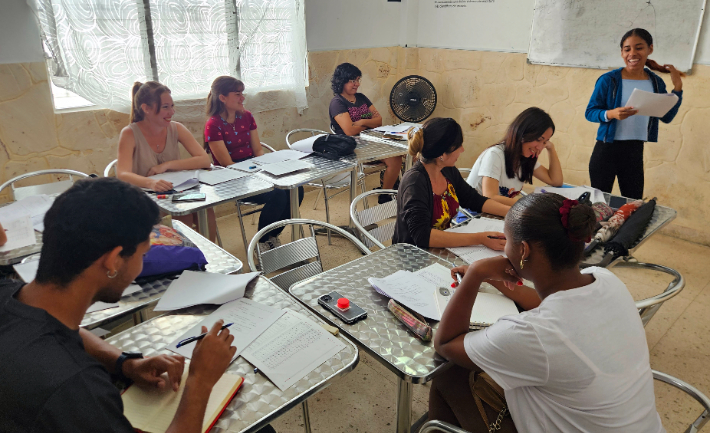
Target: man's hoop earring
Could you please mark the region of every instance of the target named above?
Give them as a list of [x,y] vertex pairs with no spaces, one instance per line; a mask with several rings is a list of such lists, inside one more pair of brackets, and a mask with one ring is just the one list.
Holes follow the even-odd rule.
[[107,270],[107,276],[109,279],[113,279],[114,278],[118,275],[118,271],[116,270],[114,270],[112,275],[109,270],[108,272]]

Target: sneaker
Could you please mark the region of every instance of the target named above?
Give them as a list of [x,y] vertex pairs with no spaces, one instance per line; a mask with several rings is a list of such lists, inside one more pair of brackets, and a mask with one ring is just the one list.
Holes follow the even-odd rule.
[[263,253],[272,249],[271,245],[269,241],[270,239],[264,242],[259,242],[258,244],[259,250],[262,254]]
[[282,245],[280,239],[276,236],[272,237],[271,236],[267,242],[271,244],[271,249],[274,249],[279,247]]

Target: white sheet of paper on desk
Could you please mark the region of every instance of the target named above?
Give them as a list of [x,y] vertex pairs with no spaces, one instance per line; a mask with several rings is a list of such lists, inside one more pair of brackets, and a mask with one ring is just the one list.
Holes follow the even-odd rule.
[[106,310],[109,309],[116,308],[120,305],[117,303],[107,303],[99,301],[98,301],[93,304],[87,309],[86,313],[92,313],[98,311]]
[[199,181],[206,184],[210,185],[214,185],[225,182],[241,178],[249,175],[249,173],[244,172],[236,170],[220,169],[216,169],[209,171],[199,171]]
[[343,349],[345,345],[318,324],[303,315],[289,310],[260,336],[248,346],[242,354],[245,359],[260,370],[283,392]]
[[[499,256],[505,256],[504,252],[500,251],[496,251],[482,245],[474,245],[476,246],[452,247],[447,249],[458,256],[463,260],[470,264],[478,260]],[[487,218],[474,218],[467,224],[446,230],[455,233],[479,233],[488,231],[503,232],[505,221]]]
[[452,278],[450,269],[438,263],[425,267],[413,273],[415,275],[438,287],[442,287],[449,288],[452,283],[454,282]]
[[636,88],[633,91],[626,104],[626,107],[632,107],[638,111],[637,115],[657,117],[663,117],[674,107],[678,100],[678,96],[672,93],[655,93],[646,91]]
[[199,170],[187,170],[185,171],[166,172],[148,177],[151,179],[160,179],[172,183],[174,191],[182,192],[199,184]]
[[35,244],[36,240],[35,235],[30,216],[28,215],[23,215],[10,220],[0,220],[7,236],[7,240],[6,244],[0,247],[0,252],[16,249]]
[[128,296],[141,291],[144,289],[139,285],[137,284],[131,284],[125,289],[124,290],[122,294],[122,297]]
[[437,320],[441,319],[437,306],[435,296],[437,285],[431,283],[409,271],[400,270],[384,278],[368,278],[368,282],[380,292],[429,319]]
[[230,169],[242,171],[248,173],[254,173],[260,171],[262,168],[251,159],[247,159],[247,160],[232,164],[226,167]]
[[583,193],[588,192],[590,193],[590,199],[592,203],[601,202],[606,202],[603,193],[598,189],[586,186],[581,186],[579,187],[536,187],[534,191],[536,193],[555,193],[572,200],[578,199]]
[[312,152],[308,153],[296,150],[290,149],[286,149],[282,150],[279,150],[275,152],[264,153],[263,155],[250,159],[254,162],[262,166],[262,167],[269,164],[278,163],[286,161],[297,160],[307,156]]
[[308,169],[312,167],[312,165],[304,161],[296,160],[290,160],[281,162],[268,164],[261,166],[262,170],[275,176],[279,176],[290,173],[305,169]]
[[296,150],[302,152],[306,154],[311,154],[313,151],[313,145],[316,139],[327,134],[319,134],[314,136],[303,139],[296,142],[291,145],[291,149]]
[[225,324],[234,323],[229,329],[230,333],[235,337],[232,344],[237,350],[232,360],[236,359],[249,345],[283,315],[284,311],[262,304],[253,301],[247,298],[241,298],[223,305],[199,323],[168,345],[168,349],[190,359],[196,343],[194,342],[178,348],[176,347],[179,342],[190,337],[197,336],[202,333],[201,326],[205,326],[209,331],[219,319],[223,319]]
[[39,260],[35,260],[24,263],[20,263],[13,265],[14,270],[23,281],[27,283],[31,282],[35,278],[39,264]]
[[405,123],[407,122],[396,125],[384,125],[374,129],[374,131],[385,133],[402,133],[407,131],[412,128],[417,128],[421,127],[421,124],[411,123]]
[[0,222],[15,219],[21,215],[30,215],[34,230],[42,232],[44,228],[43,221],[46,213],[53,203],[54,197],[43,194],[34,196],[28,197],[0,208]]
[[258,276],[260,272],[253,272],[245,274],[231,275],[216,273],[192,271],[187,270],[182,273],[180,277],[172,282],[155,307],[153,311],[170,311],[202,304],[209,304],[220,305],[243,297],[248,283]]

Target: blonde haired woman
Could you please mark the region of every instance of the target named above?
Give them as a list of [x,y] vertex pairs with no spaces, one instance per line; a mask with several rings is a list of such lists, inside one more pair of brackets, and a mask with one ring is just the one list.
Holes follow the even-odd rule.
[[481,195],[463,179],[455,165],[457,160],[463,151],[463,136],[461,126],[452,118],[433,118],[426,121],[421,129],[414,134],[410,133],[409,144],[409,154],[420,158],[403,177],[398,190],[397,201],[398,213],[392,243],[410,243],[422,248],[440,248],[475,245],[484,245],[496,250],[502,250],[505,245],[504,234],[497,232],[491,232],[468,234],[445,232],[450,225],[451,220],[457,213],[459,206],[478,212],[483,212],[504,216],[509,207]]

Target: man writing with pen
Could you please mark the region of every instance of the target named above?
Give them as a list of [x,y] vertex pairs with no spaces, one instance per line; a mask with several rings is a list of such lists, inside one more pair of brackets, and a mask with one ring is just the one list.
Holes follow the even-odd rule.
[[[143,356],[123,353],[79,326],[88,307],[95,301],[118,302],[123,291],[142,270],[142,256],[150,249],[149,233],[160,217],[158,207],[139,189],[114,178],[81,180],[57,198],[46,215],[43,245],[36,280],[26,284],[8,279],[0,283],[0,364],[0,431],[27,432],[134,432],[123,412],[123,406],[119,392],[112,383],[109,373],[131,380],[139,386],[177,391],[184,367],[184,358],[173,355]],[[237,348],[230,346],[234,338],[219,320],[209,331],[204,327],[205,337],[198,342],[193,353],[190,371],[178,411],[168,432],[201,432],[206,405],[213,386],[226,370]],[[98,215],[85,211],[96,208]]]

